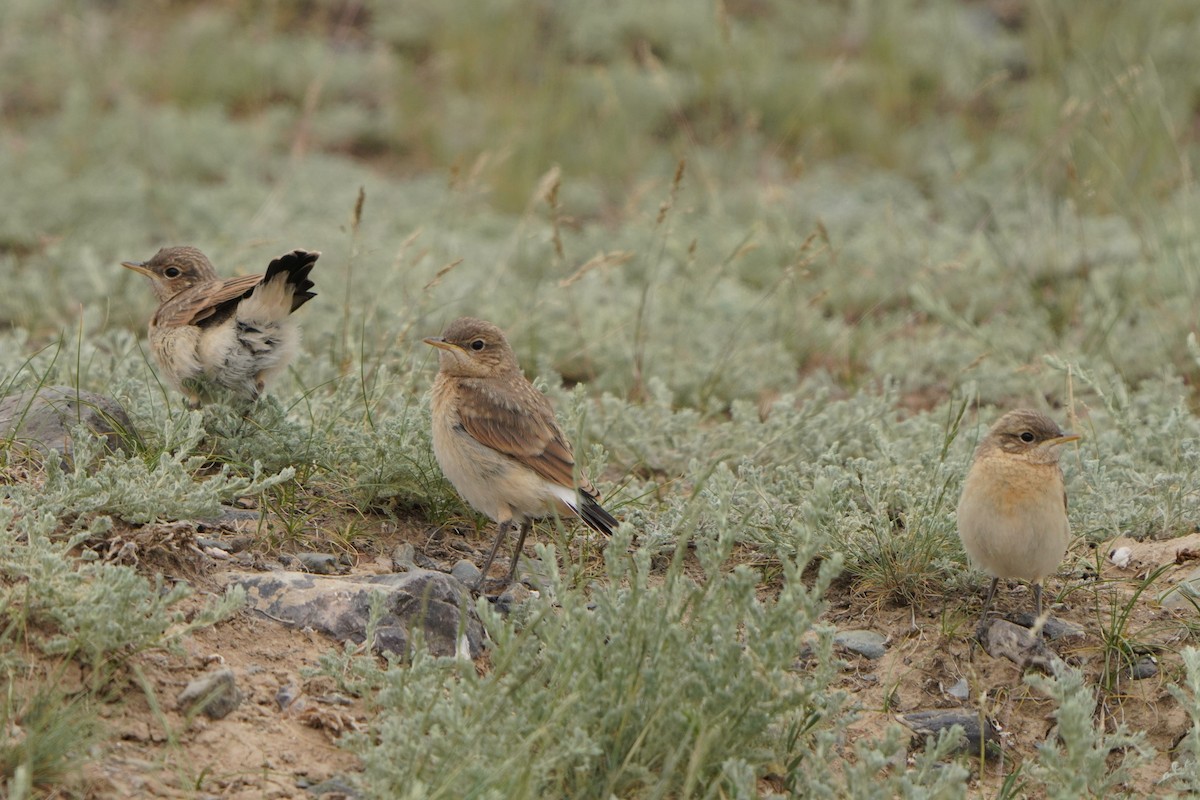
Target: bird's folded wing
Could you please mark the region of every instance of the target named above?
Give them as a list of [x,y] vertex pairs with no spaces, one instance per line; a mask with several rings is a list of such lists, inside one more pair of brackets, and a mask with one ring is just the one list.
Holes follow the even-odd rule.
[[258,274],[233,278],[218,282],[202,284],[187,290],[166,302],[159,310],[156,316],[156,324],[161,327],[170,327],[193,324],[200,324],[213,317],[222,318],[231,310],[232,305],[261,283],[264,275]]
[[460,421],[467,433],[484,445],[503,454],[528,467],[547,480],[562,486],[578,490],[597,499],[597,492],[584,475],[575,473],[575,463],[571,449],[557,423],[548,399],[526,382],[514,388],[500,385],[495,381],[476,381],[468,379],[463,382],[468,396],[459,406]]

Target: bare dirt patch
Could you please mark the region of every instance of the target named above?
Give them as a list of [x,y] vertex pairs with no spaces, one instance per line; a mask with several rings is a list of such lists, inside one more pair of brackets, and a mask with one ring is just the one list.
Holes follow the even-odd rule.
[[[83,795],[90,798],[149,797],[294,798],[318,796],[308,788],[353,772],[357,760],[335,742],[338,736],[367,726],[370,712],[362,699],[340,696],[329,680],[304,677],[324,652],[343,646],[318,634],[294,630],[253,612],[242,612],[189,638],[182,654],[151,652],[133,659],[134,677],[100,713],[110,734],[84,769]],[[829,593],[825,621],[842,629],[866,629],[886,635],[886,653],[876,661],[839,649],[844,665],[835,687],[849,692],[861,714],[850,730],[847,744],[878,736],[902,714],[933,709],[967,709],[992,721],[1000,733],[1001,757],[967,759],[973,771],[973,791],[989,797],[999,791],[1006,776],[1034,757],[1039,744],[1054,740],[1055,704],[1024,683],[1023,669],[1008,660],[990,656],[971,640],[981,597],[932,598],[926,607],[891,606],[857,595],[847,583],[840,583]],[[1084,673],[1097,698],[1096,722],[1108,731],[1121,724],[1144,732],[1159,755],[1140,773],[1137,789],[1149,791],[1154,781],[1169,769],[1172,749],[1188,727],[1189,718],[1166,689],[1183,675],[1177,652],[1194,626],[1194,610],[1164,608],[1157,600],[1196,567],[1180,549],[1133,544],[1136,554],[1123,569],[1105,560],[1099,575],[1081,573],[1050,582],[1047,597],[1059,596],[1053,615],[1084,628],[1084,637],[1052,641],[1050,648]],[[431,536],[426,526],[389,524],[349,570],[350,574],[377,574],[384,566],[384,553],[407,542],[422,556],[437,562],[480,554],[491,534],[450,530]],[[245,700],[224,719],[188,718],[174,700],[189,681],[220,664],[233,670]],[[186,576],[200,592],[188,602],[199,608],[204,592],[217,590],[219,563],[204,571],[191,562]],[[1014,584],[999,592],[996,613],[1023,612],[1031,603],[1029,592]],[[1118,649],[1129,655],[1154,657],[1158,673],[1135,681]],[[1135,603],[1131,599],[1160,561],[1169,564]],[[964,702],[949,691],[963,680],[970,694]],[[1118,630],[1113,614],[1128,612]],[[326,784],[330,797],[338,797],[336,784]],[[1090,557],[1081,545],[1079,564]],[[285,709],[278,698],[295,697]]]

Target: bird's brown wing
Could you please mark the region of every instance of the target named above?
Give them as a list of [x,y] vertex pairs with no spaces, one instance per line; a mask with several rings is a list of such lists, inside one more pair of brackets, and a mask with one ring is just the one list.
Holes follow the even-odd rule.
[[197,285],[175,296],[162,305],[155,316],[155,324],[160,327],[171,327],[193,324],[201,324],[213,317],[224,317],[230,304],[240,299],[262,282],[264,275],[256,274]]
[[466,432],[481,443],[532,469],[547,480],[568,488],[577,488],[586,495],[599,499],[597,492],[584,475],[575,473],[575,463],[571,448],[558,425],[549,401],[522,376],[516,376],[511,380],[486,380],[466,379],[462,381],[459,408],[460,421]]

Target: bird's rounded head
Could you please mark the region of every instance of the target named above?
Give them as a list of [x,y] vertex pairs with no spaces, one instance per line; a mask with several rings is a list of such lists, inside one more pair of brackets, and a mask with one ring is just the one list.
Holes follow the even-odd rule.
[[177,294],[198,284],[218,280],[219,277],[209,259],[199,250],[193,247],[180,246],[162,248],[147,262],[124,261],[122,266],[147,276],[151,281],[153,290],[160,302],[164,302]]
[[455,377],[488,378],[518,369],[516,358],[501,328],[489,322],[471,317],[462,317],[451,322],[440,337],[428,337],[423,342],[439,349],[439,367],[442,372]]
[[1028,409],[1018,409],[1007,413],[994,424],[979,447],[978,454],[999,451],[1013,455],[1021,456],[1038,463],[1056,463],[1059,459],[1059,446],[1080,439],[1078,434],[1064,432],[1051,418],[1040,412]]

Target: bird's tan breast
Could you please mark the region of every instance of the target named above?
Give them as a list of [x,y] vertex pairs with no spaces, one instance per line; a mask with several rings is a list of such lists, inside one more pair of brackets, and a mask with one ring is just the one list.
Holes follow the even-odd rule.
[[200,351],[202,332],[200,328],[191,325],[166,327],[159,326],[152,323],[150,327],[149,336],[152,354],[167,380],[178,389],[185,380],[189,380],[203,372],[203,366],[200,359]]
[[531,469],[508,456],[478,441],[465,430],[460,417],[461,388],[456,380],[439,373],[432,390],[431,401],[433,450],[439,465],[446,477],[468,504],[495,521],[532,519],[545,515],[556,508],[552,484]]
[[999,452],[980,455],[969,471],[957,511],[959,533],[966,550],[975,562],[993,575],[1030,580],[1036,580],[1054,572],[1064,556],[1069,539],[1069,525],[1064,501],[1065,493],[1061,469],[1057,464],[1037,464],[1015,455]]

